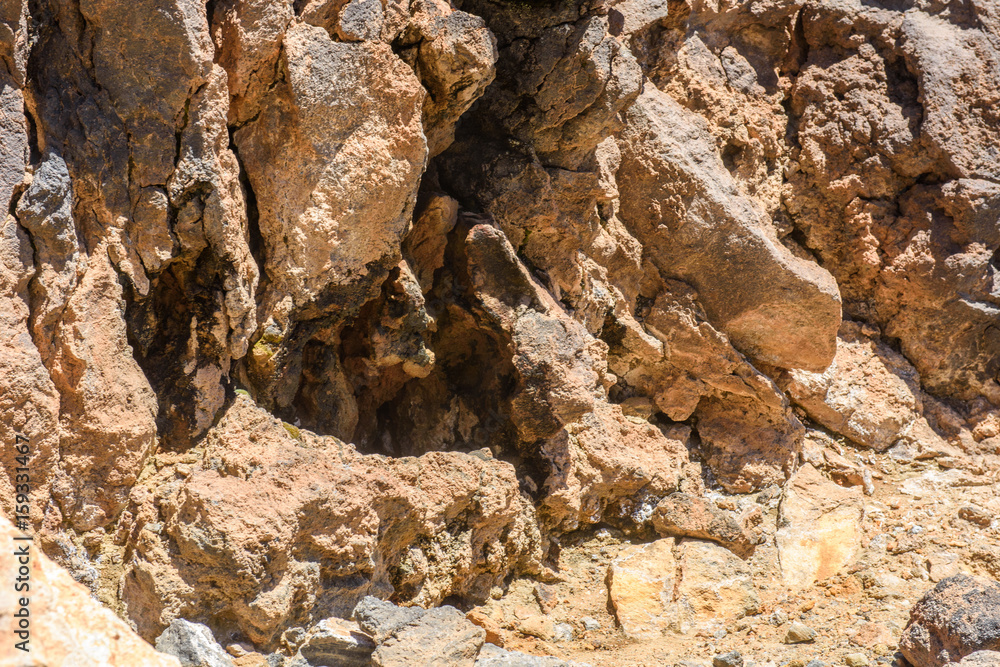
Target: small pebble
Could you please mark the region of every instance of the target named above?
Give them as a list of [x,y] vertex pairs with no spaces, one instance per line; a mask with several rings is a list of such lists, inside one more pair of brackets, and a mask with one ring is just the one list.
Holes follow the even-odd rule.
[[254,651],[252,646],[244,643],[234,643],[226,646],[226,651],[231,655],[238,658],[245,656]]
[[862,653],[852,653],[845,656],[844,657],[845,664],[849,667],[868,667],[869,661],[866,655]]
[[555,625],[553,636],[554,641],[558,642],[571,641],[574,639],[575,635],[573,627],[567,623],[559,623]]
[[718,655],[713,658],[713,667],[743,667],[744,663],[742,655],[737,651],[732,651]]
[[783,643],[788,644],[795,644],[811,642],[816,638],[816,631],[809,627],[799,622],[792,622],[789,626],[783,639]]
[[599,621],[591,617],[587,616],[582,618],[581,620],[584,626],[585,630],[590,631],[596,631],[601,629],[601,625]]

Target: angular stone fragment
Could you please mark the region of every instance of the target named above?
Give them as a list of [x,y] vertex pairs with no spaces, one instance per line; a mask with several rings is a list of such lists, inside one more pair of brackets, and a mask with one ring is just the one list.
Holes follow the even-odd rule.
[[812,465],[806,464],[788,481],[779,508],[778,530],[776,540],[783,579],[786,585],[797,589],[803,588],[833,575],[859,555],[861,548],[861,523],[864,507],[860,489],[846,489],[823,477]]
[[814,641],[817,635],[816,631],[810,627],[798,622],[792,622],[788,627],[782,641],[786,644],[793,644],[808,643]]
[[0,587],[0,640],[4,644],[5,667],[35,667],[42,665],[59,667],[180,667],[176,657],[160,654],[133,632],[127,624],[92,597],[91,593],[40,551],[37,542],[14,540],[24,534],[16,530],[4,516],[0,516],[0,540],[6,547],[0,554],[0,575],[5,581],[14,582],[21,564],[13,553],[15,545],[26,544],[31,562],[28,644],[26,653],[16,649],[14,644],[24,638],[14,635],[19,596],[12,586]]
[[912,664],[940,667],[950,662],[959,662],[971,654],[980,651],[1000,651],[1000,584],[988,579],[959,574],[942,581],[920,599],[911,610],[909,622],[900,641],[900,650]]
[[542,455],[556,462],[544,483],[547,491],[543,504],[545,519],[570,531],[585,523],[596,523],[610,508],[614,514],[641,523],[647,519],[650,508],[635,500],[637,491],[660,497],[677,488],[680,471],[688,456],[683,442],[689,434],[683,426],[665,434],[654,425],[625,418],[619,407],[606,402],[606,344],[593,338],[580,323],[569,317],[548,291],[544,289],[518,260],[513,248],[500,229],[480,223],[466,232],[465,249],[472,292],[486,316],[487,323],[510,337],[518,383],[511,399],[512,419],[521,439],[532,446],[540,441]]
[[480,97],[495,78],[495,66],[498,56],[495,37],[487,28],[482,18],[462,11],[454,11],[448,2],[440,0],[423,0],[410,7],[414,12],[409,24],[393,45],[401,57],[413,66],[428,93],[423,105],[423,122],[430,158],[447,149],[454,139],[455,125],[461,115]]
[[650,521],[661,536],[690,537],[715,541],[742,558],[746,558],[753,554],[755,544],[751,536],[740,523],[734,515],[717,507],[712,501],[677,492],[659,502]]
[[673,602],[673,592],[677,582],[677,563],[673,553],[675,542],[671,537],[645,545],[631,547],[623,552],[609,567],[607,577],[610,603],[614,610],[615,616],[625,635],[633,639],[656,639],[670,629],[679,630],[676,606]]
[[328,618],[309,629],[299,648],[299,653],[312,665],[337,665],[341,667],[364,667],[370,664],[371,656],[376,647],[371,637],[360,630],[359,625],[355,622],[337,618]]
[[675,540],[668,538],[625,550],[609,567],[607,578],[609,597],[617,619],[626,635],[634,639],[654,639],[669,631],[686,633],[698,630],[714,630],[760,609],[760,600],[754,588],[748,566],[727,550],[715,544],[698,540],[681,540],[675,551]]
[[830,366],[821,373],[791,370],[788,390],[793,400],[819,423],[863,446],[883,451],[897,443],[901,438],[907,441],[920,437],[941,440],[928,426],[921,415],[923,409],[919,375],[904,357],[865,333],[865,328],[858,323],[845,322],[839,331],[836,356]]
[[516,651],[509,651],[489,644],[485,644],[479,654],[475,663],[475,667],[591,667],[589,663],[564,660],[556,657],[531,655]]
[[[296,308],[308,306],[328,288],[361,282],[368,284],[399,260],[399,244],[413,207],[413,196],[428,153],[419,115],[424,93],[413,74],[386,45],[376,42],[334,42],[323,28],[298,23],[285,31],[280,65],[285,74],[256,117],[233,134],[258,201],[260,230],[267,250],[267,271],[279,299],[289,295]],[[369,275],[380,262],[384,264],[380,274]],[[364,300],[342,305],[357,308]]]
[[752,358],[780,367],[822,371],[835,356],[836,332],[841,322],[840,295],[834,278],[817,264],[796,257],[776,239],[773,229],[755,203],[740,194],[717,154],[701,119],[649,85],[626,113],[626,127],[619,137],[622,160],[618,180],[621,191],[622,217],[631,233],[643,243],[656,267],[666,276],[683,280],[695,287],[713,325],[728,334],[735,347]]
[[178,659],[183,667],[233,667],[233,662],[212,634],[208,627],[182,619],[177,619],[156,639],[156,649],[162,653],[174,656]]
[[415,664],[426,665],[430,667],[472,667],[485,639],[485,631],[466,620],[463,614],[453,607],[447,606],[426,610],[418,608],[399,608],[371,597],[365,597],[354,611],[361,628],[375,639],[377,647],[371,656],[371,663],[377,667],[404,667]]

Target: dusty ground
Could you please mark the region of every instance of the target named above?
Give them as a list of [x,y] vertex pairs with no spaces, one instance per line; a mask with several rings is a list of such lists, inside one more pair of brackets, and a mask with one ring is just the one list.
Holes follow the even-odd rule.
[[[517,580],[505,595],[479,609],[501,625],[504,647],[541,655],[553,655],[594,664],[636,667],[685,664],[710,664],[714,655],[739,650],[748,664],[805,665],[815,658],[829,664],[844,664],[844,655],[863,652],[871,663],[892,663],[901,631],[906,625],[910,607],[937,581],[959,570],[998,577],[1000,568],[1000,469],[995,456],[966,461],[957,469],[955,460],[896,461],[893,456],[843,448],[848,459],[866,461],[874,476],[874,494],[865,497],[863,554],[838,574],[802,591],[791,591],[781,582],[773,540],[780,496],[777,488],[746,496],[714,495],[719,505],[736,507],[759,501],[770,543],[759,546],[750,561],[754,583],[762,602],[761,613],[687,635],[671,634],[649,642],[625,638],[610,608],[606,578],[608,566],[631,541],[619,532],[605,528],[564,540],[560,562],[563,581],[550,584],[557,602],[548,614],[543,613],[535,592],[536,581]],[[819,633],[814,643],[787,645],[782,643],[789,621],[804,623]],[[573,626],[573,640],[539,639],[524,631],[547,636],[561,622]],[[963,508],[973,506],[984,511],[968,520],[959,516]],[[601,623],[599,630],[585,631],[582,619],[587,616]]]

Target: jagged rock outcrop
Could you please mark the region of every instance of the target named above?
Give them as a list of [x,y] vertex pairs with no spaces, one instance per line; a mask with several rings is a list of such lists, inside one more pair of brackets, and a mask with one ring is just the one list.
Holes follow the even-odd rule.
[[122,600],[141,635],[155,638],[174,618],[201,618],[217,630],[238,630],[258,645],[271,646],[285,628],[311,624],[330,615],[347,616],[364,595],[403,595],[417,603],[435,605],[456,592],[482,600],[511,572],[537,570],[542,548],[532,509],[519,492],[513,468],[486,453],[433,453],[417,459],[359,455],[351,446],[331,437],[319,437],[281,422],[241,395],[207,436],[200,461],[173,483],[135,495],[139,505],[128,529],[135,552],[124,581]]
[[[558,580],[566,534],[603,524],[658,545],[665,561],[649,571],[670,598],[649,632],[732,621],[759,603],[743,569],[755,547],[777,559],[790,588],[831,576],[857,554],[864,493],[871,495],[879,468],[837,452],[840,437],[867,450],[983,471],[1000,446],[1000,115],[1000,13],[986,0],[708,2],[704,0],[213,0],[0,0],[0,510],[14,516],[20,463],[8,443],[31,442],[29,521],[41,544],[151,641],[178,618],[203,623],[215,633],[271,651],[294,645],[283,632],[349,614],[365,594],[417,606],[481,603],[523,575]],[[706,491],[782,497],[776,533],[752,530],[746,504],[708,501]],[[732,589],[715,589],[700,561],[734,574]]]

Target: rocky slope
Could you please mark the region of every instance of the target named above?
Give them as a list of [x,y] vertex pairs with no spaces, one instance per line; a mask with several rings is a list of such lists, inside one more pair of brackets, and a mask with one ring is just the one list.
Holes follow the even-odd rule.
[[[1000,8],[990,0],[214,0],[0,0],[0,443],[0,512],[15,518],[18,433],[32,443],[29,527],[41,548],[150,643],[181,618],[206,626],[222,644],[242,646],[244,663],[287,652],[324,620],[347,619],[366,596],[427,608],[450,604],[526,643],[526,651],[554,653],[544,607],[525,613],[524,593],[538,583],[586,608],[585,590],[600,597],[590,619],[631,648],[587,658],[580,619],[564,654],[599,664],[654,664],[653,650],[681,656],[693,637],[744,632],[822,584],[833,598],[870,595],[888,562],[917,584],[963,570],[996,578],[1000,445]],[[891,661],[909,609],[930,584],[889,598],[881,657]],[[917,541],[931,519],[944,522],[939,545],[963,544],[945,557]],[[574,568],[593,557],[601,568],[588,584]]]

